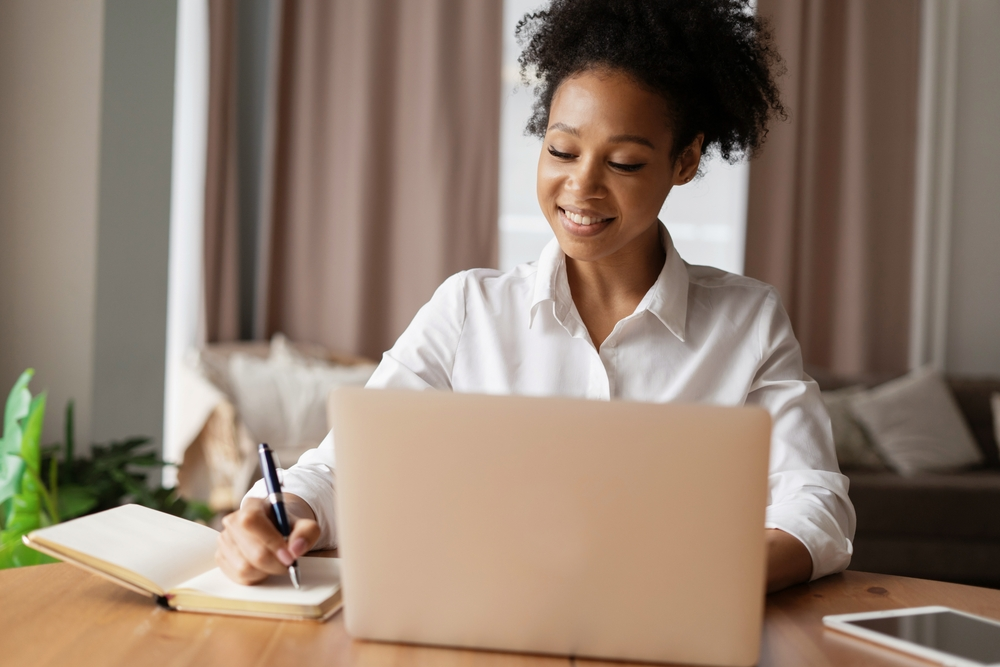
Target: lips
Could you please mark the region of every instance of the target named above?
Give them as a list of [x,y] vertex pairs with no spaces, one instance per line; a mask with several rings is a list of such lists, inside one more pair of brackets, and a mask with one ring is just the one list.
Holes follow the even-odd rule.
[[572,237],[581,238],[589,238],[599,235],[615,221],[617,217],[606,217],[595,211],[578,209],[574,210],[567,210],[562,207],[558,207],[559,218],[562,229]]

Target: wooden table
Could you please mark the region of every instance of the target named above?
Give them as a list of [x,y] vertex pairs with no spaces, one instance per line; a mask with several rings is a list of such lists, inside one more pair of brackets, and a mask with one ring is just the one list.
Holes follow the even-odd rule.
[[[361,642],[348,638],[339,614],[326,623],[268,621],[167,611],[155,605],[153,601],[64,563],[0,571],[0,664],[6,667],[95,665],[120,666],[169,665],[175,667],[199,665],[250,665],[404,667],[552,667],[578,664],[596,667],[602,663],[587,660]],[[856,666],[928,665],[922,661],[823,629],[822,615],[934,604],[941,604],[1000,619],[1000,591],[894,576],[847,572],[770,596],[767,600],[761,666],[846,665]]]

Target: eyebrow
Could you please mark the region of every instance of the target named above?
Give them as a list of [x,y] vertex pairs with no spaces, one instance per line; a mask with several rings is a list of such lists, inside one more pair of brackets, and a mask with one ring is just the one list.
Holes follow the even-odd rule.
[[[608,140],[611,143],[636,143],[650,148],[655,150],[655,147],[651,141],[646,138],[639,135],[623,134],[611,136]],[[555,130],[564,132],[579,138],[580,134],[577,129],[561,122],[556,122],[547,129],[551,131]]]

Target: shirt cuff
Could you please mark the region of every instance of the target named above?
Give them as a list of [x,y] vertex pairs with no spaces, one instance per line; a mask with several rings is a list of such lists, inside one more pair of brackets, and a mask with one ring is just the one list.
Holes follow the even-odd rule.
[[[336,492],[334,483],[335,473],[331,468],[323,464],[304,464],[300,461],[298,465],[283,471],[282,491],[298,496],[306,502],[314,513],[321,532],[314,549],[331,549],[337,546],[335,515]],[[264,479],[256,482],[246,494],[240,506],[244,505],[247,498],[267,498],[267,492]]]
[[793,500],[766,507],[765,528],[782,530],[796,538],[806,547],[812,559],[813,567],[810,581],[827,575],[844,570],[849,565],[853,551],[853,545],[843,532],[839,522],[824,508],[814,503],[804,500]]

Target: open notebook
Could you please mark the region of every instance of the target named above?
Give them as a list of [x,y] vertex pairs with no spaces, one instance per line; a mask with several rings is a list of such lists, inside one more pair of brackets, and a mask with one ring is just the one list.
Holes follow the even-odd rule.
[[214,557],[219,533],[208,527],[138,505],[126,505],[37,530],[24,537],[25,545],[105,577],[116,583],[141,593],[154,596],[160,603],[176,610],[271,618],[326,620],[341,607],[339,559],[306,557],[299,559],[301,590],[294,589],[287,575],[273,576],[259,585],[245,586],[232,582],[215,566]]

